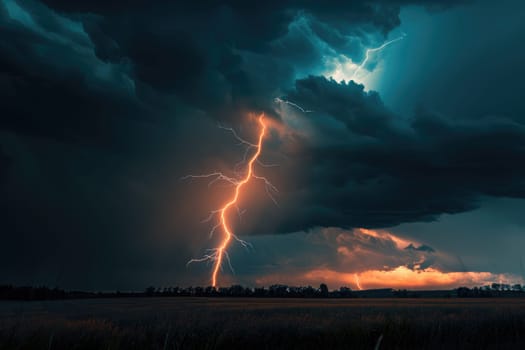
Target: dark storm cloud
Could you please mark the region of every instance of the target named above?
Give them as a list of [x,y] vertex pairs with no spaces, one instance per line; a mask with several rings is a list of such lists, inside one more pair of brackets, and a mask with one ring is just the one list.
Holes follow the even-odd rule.
[[74,23],[58,16],[41,4],[28,2],[19,7],[19,12],[26,11],[31,15],[29,23],[24,24],[15,19],[4,16],[1,27],[2,43],[0,47],[0,86],[2,90],[0,97],[3,113],[0,123],[1,128],[36,136],[53,138],[69,142],[79,142],[93,144],[113,144],[119,141],[121,131],[128,128],[129,121],[138,120],[146,120],[158,114],[133,96],[134,83],[130,80],[124,67],[107,64],[101,61],[94,55],[92,43],[79,25],[75,27]]
[[[231,126],[243,125],[240,117],[244,111],[266,111],[278,119],[273,98],[286,94],[316,111],[307,122],[315,126],[315,138],[299,138],[302,150],[289,162],[297,183],[283,190],[281,211],[276,216],[277,232],[288,232],[318,226],[382,226],[398,222],[432,218],[440,213],[470,209],[477,194],[514,195],[521,170],[496,175],[495,165],[504,156],[514,160],[523,156],[516,144],[523,141],[520,127],[502,119],[483,122],[480,126],[420,115],[409,126],[397,123],[376,93],[365,94],[356,84],[341,85],[318,78],[301,79],[295,86],[295,78],[314,68],[324,53],[344,53],[359,61],[365,47],[383,41],[385,35],[399,24],[399,7],[413,2],[431,6],[439,1],[327,1],[262,1],[254,5],[244,1],[211,2],[147,1],[63,1],[0,0],[0,142],[2,228],[1,274],[18,283],[36,283],[56,278],[65,265],[64,280],[76,287],[142,287],[144,279],[182,266],[198,247],[193,245],[201,216],[187,202],[205,194],[173,180],[202,165],[196,161],[218,151],[217,158],[234,153],[214,127],[214,120],[228,121]],[[473,145],[481,144],[480,137],[504,138],[489,155],[489,161],[480,161]],[[171,220],[162,230],[151,224],[160,210]],[[142,268],[145,277],[138,282],[134,273]],[[301,21],[305,32],[291,30]],[[181,279],[189,274],[178,270],[175,276]],[[442,173],[425,175],[429,168]],[[486,173],[469,179],[476,170]],[[197,144],[204,139],[212,146]]]
[[[135,80],[142,81],[157,90],[175,92],[186,101],[198,109],[202,109],[221,118],[240,108],[268,109],[267,103],[271,98],[261,101],[261,96],[269,95],[277,89],[292,82],[293,72],[319,63],[319,47],[305,47],[312,38],[292,35],[290,24],[302,17],[308,18],[314,33],[329,46],[354,58],[362,59],[364,45],[374,44],[373,40],[380,42],[383,36],[399,24],[399,10],[401,5],[416,3],[431,5],[440,2],[428,1],[353,1],[349,2],[333,1],[324,2],[306,1],[273,1],[250,3],[239,1],[197,1],[189,3],[162,1],[156,2],[156,7],[146,1],[106,2],[45,0],[46,4],[52,8],[81,20],[86,31],[95,44],[95,51],[100,59],[116,63],[129,60]],[[277,81],[266,79],[271,71],[281,78]],[[281,40],[286,40],[284,50],[279,50]]]
[[[173,93],[194,107],[222,119],[240,109],[252,108],[268,110],[268,103],[277,90],[293,82],[294,70],[310,68],[319,63],[319,48],[313,46],[299,51],[294,46],[312,38],[294,36],[287,38],[285,51],[278,52],[279,40],[290,31],[289,25],[299,17],[306,16],[314,34],[334,49],[361,58],[364,45],[377,33],[386,33],[399,24],[399,6],[409,2],[349,2],[271,1],[249,5],[245,2],[229,1],[224,2],[202,1],[187,3],[162,1],[153,6],[147,1],[108,2],[96,1],[24,1],[15,1],[36,24],[32,30],[15,20],[6,18],[1,29],[5,39],[2,49],[5,82],[18,92],[19,96],[32,98],[34,109],[50,111],[58,123],[66,122],[66,128],[96,133],[104,133],[113,119],[119,116],[152,116],[159,112],[157,108],[148,108],[150,104],[159,105],[159,99],[163,102],[166,93]],[[23,128],[44,129],[35,119],[32,110],[22,111],[17,107],[20,103],[16,99],[6,106],[17,116],[8,121],[6,127],[19,130]],[[109,71],[112,77],[92,79],[94,69]],[[82,106],[79,117],[69,118],[68,113],[72,106]],[[67,22],[68,17],[82,25],[74,31]],[[46,47],[45,53],[38,52],[38,47]],[[76,53],[69,50],[73,44],[77,47]]]
[[7,172],[9,167],[11,163],[11,159],[5,154],[1,148],[0,149],[0,183],[5,176],[7,176]]
[[335,224],[341,227],[382,227],[393,226],[403,222],[432,220],[443,213],[456,213],[476,208],[478,199],[482,196],[523,197],[525,193],[525,148],[525,125],[503,117],[488,117],[475,119],[453,120],[421,110],[405,122],[385,107],[376,93],[363,91],[363,86],[352,83],[340,83],[320,77],[311,77],[298,81],[288,96],[292,101],[317,112],[299,115],[309,135],[303,138],[303,150],[294,156],[301,165],[295,179],[297,187],[281,221],[281,231],[286,232],[304,229],[309,226],[327,226]]

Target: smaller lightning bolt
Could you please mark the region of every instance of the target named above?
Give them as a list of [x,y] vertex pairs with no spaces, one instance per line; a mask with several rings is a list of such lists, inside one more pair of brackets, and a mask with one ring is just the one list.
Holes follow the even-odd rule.
[[287,100],[283,99],[277,97],[277,98],[274,99],[274,102],[278,103],[282,103],[287,104],[296,108],[302,112],[305,113],[311,113],[315,111],[305,109],[297,104]]
[[361,69],[364,68],[370,57],[370,54],[376,52],[383,50],[386,47],[392,44],[405,38],[407,33],[403,33],[402,36],[396,38],[391,40],[384,43],[380,46],[376,48],[367,49],[365,53],[365,58],[352,74],[352,78],[354,78]]
[[363,290],[362,286],[361,286],[358,274],[357,273],[353,275],[355,276],[354,277],[356,285],[359,290]]

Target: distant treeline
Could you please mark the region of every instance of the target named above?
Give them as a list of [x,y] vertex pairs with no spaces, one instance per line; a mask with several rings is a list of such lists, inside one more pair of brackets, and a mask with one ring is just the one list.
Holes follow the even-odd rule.
[[416,291],[391,289],[391,288],[354,291],[347,287],[343,287],[330,291],[326,284],[321,284],[318,289],[311,286],[297,287],[277,284],[267,287],[251,288],[238,285],[217,288],[211,287],[176,287],[156,288],[152,286],[140,292],[119,291],[105,292],[68,291],[57,288],[24,286],[20,287],[9,285],[0,285],[0,300],[51,300],[99,298],[150,297],[247,297],[270,298],[416,298],[485,297],[525,297],[525,285],[494,284],[488,286],[469,288],[465,287],[449,290],[420,290]]

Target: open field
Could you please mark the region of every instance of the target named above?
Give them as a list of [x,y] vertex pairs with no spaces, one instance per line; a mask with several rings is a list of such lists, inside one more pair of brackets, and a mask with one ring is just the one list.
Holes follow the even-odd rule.
[[525,349],[525,299],[300,299],[182,298],[142,298],[96,299],[34,302],[12,302],[0,301],[0,349],[238,349],[375,349],[378,345],[382,349]]

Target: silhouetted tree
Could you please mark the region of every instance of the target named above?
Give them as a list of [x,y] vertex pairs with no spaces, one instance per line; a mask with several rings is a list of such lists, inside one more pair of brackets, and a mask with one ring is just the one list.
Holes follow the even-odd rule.
[[310,298],[315,296],[316,292],[316,291],[312,286],[302,287],[302,293],[304,297],[310,297]]
[[352,292],[350,288],[346,287],[340,287],[339,292],[341,297],[350,297],[352,296]]
[[259,288],[255,288],[254,291],[254,296],[257,297],[264,297],[268,296],[268,290],[263,287]]
[[324,283],[322,283],[319,288],[319,290],[320,296],[325,297],[327,297],[329,293],[327,285]]
[[285,297],[287,296],[288,286],[284,285],[277,284],[275,285],[271,285],[269,288],[269,296],[278,297]]

